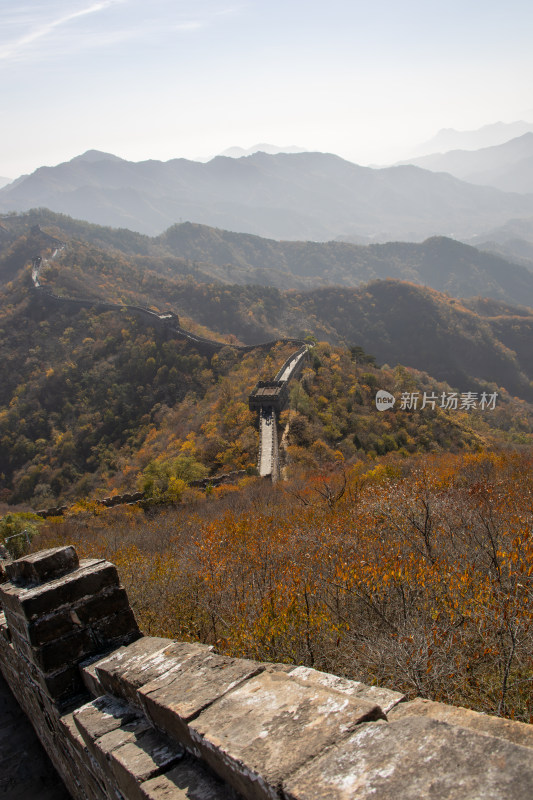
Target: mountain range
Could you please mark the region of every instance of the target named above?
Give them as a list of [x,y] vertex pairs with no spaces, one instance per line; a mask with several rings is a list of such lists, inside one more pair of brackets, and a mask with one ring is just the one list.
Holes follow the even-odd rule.
[[418,157],[438,152],[443,153],[447,151],[459,149],[473,150],[495,146],[506,142],[514,138],[519,137],[528,132],[533,132],[533,123],[521,120],[505,123],[500,121],[486,125],[474,130],[461,131],[451,128],[443,128],[433,137],[416,148],[416,152],[412,157]]
[[396,240],[419,241],[433,235],[450,235],[456,238],[468,238],[512,219],[533,216],[533,196],[505,193],[490,187],[472,185],[446,174],[439,174],[410,165],[376,169],[362,167],[330,154],[318,153],[283,153],[272,155],[259,152],[244,158],[217,157],[206,163],[184,160],[132,162],[97,151],[88,152],[56,167],[43,167],[0,190],[0,211],[8,212],[43,207],[93,222],[157,235],[176,222],[187,221],[278,239],[323,241],[340,238],[362,242]]
[[489,185],[506,192],[533,193],[533,132],[527,132],[521,136],[501,144],[476,150],[454,150],[444,153],[436,153],[413,159],[409,163],[436,172],[446,172],[462,180],[479,185]]
[[[355,287],[374,279],[393,278],[431,287],[459,298],[483,296],[511,303],[533,306],[533,264],[526,266],[513,263],[498,254],[486,252],[445,237],[433,237],[421,243],[388,243],[362,246],[343,242],[281,242],[248,234],[240,234],[191,223],[174,225],[158,237],[150,237],[127,230],[116,230],[90,224],[48,211],[33,211],[25,214],[0,218],[0,283],[11,280],[22,263],[32,258],[42,245],[41,237],[22,234],[38,225],[59,239],[83,241],[95,249],[93,253],[112,255],[118,261],[125,258],[138,270],[156,272],[171,279],[192,276],[196,281],[235,285],[250,285],[301,290],[336,286]],[[77,257],[71,243],[64,259],[68,264]]]
[[247,148],[243,148],[238,146],[234,146],[222,151],[219,155],[227,157],[239,158],[251,155],[257,152],[263,152],[268,154],[289,153],[295,153],[306,152],[306,149],[295,145],[283,146],[279,146],[266,143],[259,143]]
[[[530,308],[516,305],[519,294],[526,303],[528,284],[515,287],[517,295],[513,305],[500,299],[474,298],[463,300],[398,278],[407,274],[406,265],[417,264],[419,269],[444,281],[451,264],[459,277],[462,270],[486,284],[490,276],[489,266],[502,282],[505,276],[505,261],[450,240],[432,239],[420,245],[384,245],[380,261],[383,266],[388,247],[391,263],[402,254],[405,272],[398,268],[395,278],[354,285],[282,290],[273,286],[258,285],[253,267],[249,267],[249,283],[239,285],[214,279],[208,261],[196,262],[183,255],[186,250],[174,240],[173,246],[180,255],[169,256],[163,241],[121,231],[111,232],[66,219],[61,226],[37,227],[34,215],[1,220],[7,236],[0,244],[0,279],[13,282],[34,252],[53,251],[58,237],[67,245],[41,274],[45,285],[61,295],[92,298],[174,312],[220,337],[232,336],[249,345],[281,337],[304,338],[307,334],[335,344],[357,345],[389,365],[399,363],[425,371],[436,378],[462,388],[471,379],[505,386],[511,393],[533,401],[533,350],[530,345],[533,328],[533,274],[515,266],[524,280],[529,277]],[[241,254],[253,244],[261,252],[253,237],[242,237]],[[210,229],[199,229],[205,243]],[[74,236],[68,232],[69,222],[78,233]],[[167,232],[167,247],[176,229]],[[302,247],[320,247],[309,242]],[[194,230],[185,230],[190,239]],[[368,248],[370,264],[373,248]],[[87,236],[80,236],[85,225]],[[249,260],[256,258],[249,250]]]

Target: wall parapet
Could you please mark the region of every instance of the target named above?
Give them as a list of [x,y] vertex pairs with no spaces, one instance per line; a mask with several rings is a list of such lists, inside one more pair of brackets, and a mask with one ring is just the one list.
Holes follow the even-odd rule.
[[268,663],[219,655],[208,645],[141,635],[114,566],[100,559],[79,560],[72,546],[40,552],[5,565],[5,582],[0,585],[0,668],[75,800],[234,800],[239,797],[254,800],[389,800],[397,795],[404,800],[447,800],[531,798],[533,781],[533,726],[420,699],[409,701],[395,691],[328,674],[307,667]]

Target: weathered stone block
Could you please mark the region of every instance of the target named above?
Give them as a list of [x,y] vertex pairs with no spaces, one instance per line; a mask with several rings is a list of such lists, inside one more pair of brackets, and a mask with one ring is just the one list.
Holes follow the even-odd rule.
[[63,576],[79,567],[79,559],[73,546],[53,548],[22,557],[12,562],[7,563],[5,568],[8,578],[14,583],[27,586],[40,584]]
[[[121,611],[99,619],[94,613],[106,610],[106,603],[100,601],[100,596],[94,598],[97,602],[92,604],[91,614],[84,613],[86,606],[83,599],[79,604],[73,604],[39,618],[29,621],[10,610],[9,617],[9,625],[11,630],[34,647],[46,647],[66,636],[76,636],[83,637],[92,643],[79,656],[131,641],[141,636],[133,613],[128,604],[125,590],[120,590],[120,603],[123,607]],[[111,605],[107,607],[114,607],[115,603],[111,597]],[[31,657],[31,651],[26,648],[25,652]],[[122,605],[125,597],[126,603]]]
[[92,622],[89,627],[97,648],[101,648],[116,642],[122,644],[135,641],[142,638],[133,612],[130,607],[125,610],[106,618]]
[[28,666],[33,680],[49,698],[60,706],[62,706],[73,698],[83,695],[85,690],[78,667],[75,664],[51,673],[44,673],[39,669],[30,664]]
[[96,664],[109,656],[109,652],[101,652],[91,656],[79,663],[80,673],[84,684],[88,692],[93,698],[97,698],[107,693],[106,691],[100,682],[96,674]]
[[116,651],[110,656],[94,664],[92,669],[104,691],[122,697],[133,703],[140,704],[140,700],[137,695],[139,688],[162,675],[169,675],[178,670],[193,657],[203,657],[211,652],[212,648],[195,643],[177,643],[172,640],[156,637],[144,637],[129,645]]
[[533,748],[533,725],[484,714],[460,707],[453,706],[418,698],[412,701],[404,703],[394,708],[390,715],[389,720],[394,720],[412,716],[420,716],[435,719],[482,733],[504,739],[523,746]]
[[87,654],[95,651],[95,641],[89,630],[85,629],[69,633],[62,638],[39,647],[33,647],[18,636],[15,631],[12,632],[15,648],[25,655],[29,660],[46,673],[52,672],[68,665],[77,663]]
[[90,625],[96,621],[113,616],[121,612],[130,610],[127,594],[124,588],[118,586],[112,587],[96,595],[85,598],[83,602],[77,603],[75,609],[76,616],[80,625]]
[[110,696],[102,696],[85,704],[73,712],[72,718],[77,730],[85,743],[93,741],[132,722],[138,722],[142,717],[139,711],[122,701]]
[[283,781],[283,796],[289,800],[356,800],[390,800],[395,797],[404,800],[492,800],[506,800],[532,797],[533,788],[533,763],[530,750],[493,737],[482,735],[430,719],[409,717],[389,723],[371,723],[363,725],[347,739],[304,766],[300,770]]
[[190,756],[186,756],[171,770],[159,776],[149,779],[140,785],[140,797],[144,800],[238,800],[233,790],[217,778],[196,759]]
[[290,669],[289,674],[301,682],[319,686],[343,693],[350,697],[365,699],[380,706],[386,714],[399,703],[405,699],[404,694],[385,688],[367,685],[357,681],[322,672],[303,666]]
[[31,621],[38,616],[42,617],[63,607],[72,605],[82,598],[95,595],[107,587],[119,585],[116,567],[108,562],[97,559],[81,561],[79,569],[64,576],[39,586],[31,587],[20,587],[9,583],[0,585],[0,599],[3,604],[8,624],[11,611]]
[[146,781],[172,768],[184,756],[184,750],[156,732],[152,731],[146,733],[116,749],[111,752],[111,767],[116,779],[117,786],[122,795],[129,800],[142,800],[141,784]]
[[202,653],[184,662],[180,669],[166,674],[139,689],[138,695],[148,717],[156,726],[194,750],[195,746],[189,735],[187,722],[216,700],[235,687],[263,671],[262,665],[257,662],[241,659],[234,659],[210,653]]
[[111,753],[125,744],[134,741],[152,729],[144,716],[135,712],[125,704],[116,702],[115,698],[99,698],[100,708],[94,703],[86,705],[74,715],[74,720],[101,775],[112,796],[116,796],[116,781],[110,763]]
[[65,607],[58,612],[47,615],[40,619],[38,618],[31,622],[11,611],[9,617],[9,624],[11,629],[30,644],[37,647],[60,638],[69,633],[81,627],[76,622],[71,608]]
[[75,723],[73,712],[61,716],[59,720],[59,736],[55,737],[53,745],[53,751],[58,761],[57,766],[60,773],[66,777],[69,783],[69,787],[73,798],[85,797],[91,800],[109,800],[109,795],[106,789],[105,775],[90,753],[82,736]]
[[234,689],[189,722],[189,734],[204,759],[215,772],[250,800],[261,800],[278,798],[277,790],[283,780],[312,758],[321,754],[325,748],[344,738],[362,722],[385,718],[381,709],[373,703],[314,685],[301,683],[282,672],[260,674]]

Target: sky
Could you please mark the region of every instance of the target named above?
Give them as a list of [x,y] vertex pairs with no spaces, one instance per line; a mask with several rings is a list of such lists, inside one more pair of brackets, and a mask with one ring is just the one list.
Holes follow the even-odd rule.
[[372,3],[355,0],[148,0],[0,0],[0,84],[1,88],[0,175],[13,178],[42,166],[60,163],[93,148],[131,160],[211,157],[232,146],[249,147],[259,141],[334,153],[360,164],[387,164],[403,158],[443,128],[469,130],[498,121],[533,120],[533,50],[531,43],[533,4],[527,0],[475,0],[376,0]]

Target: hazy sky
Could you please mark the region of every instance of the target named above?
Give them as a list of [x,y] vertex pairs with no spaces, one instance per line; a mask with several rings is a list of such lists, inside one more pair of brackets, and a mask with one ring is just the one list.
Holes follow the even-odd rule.
[[332,152],[359,163],[384,163],[404,156],[406,150],[433,136],[440,128],[472,129],[496,121],[533,120],[533,48],[531,44],[533,5],[529,0],[460,0],[377,0],[372,3],[359,0],[263,0],[0,0],[0,40],[1,130],[0,175],[15,177],[39,166],[57,164],[94,147],[132,160],[207,157],[234,145],[246,147],[260,141]]

